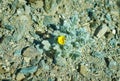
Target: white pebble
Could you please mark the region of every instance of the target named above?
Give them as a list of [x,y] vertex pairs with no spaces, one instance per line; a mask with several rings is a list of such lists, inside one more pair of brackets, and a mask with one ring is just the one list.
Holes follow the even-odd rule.
[[116,34],[116,30],[114,28],[112,31],[113,34]]

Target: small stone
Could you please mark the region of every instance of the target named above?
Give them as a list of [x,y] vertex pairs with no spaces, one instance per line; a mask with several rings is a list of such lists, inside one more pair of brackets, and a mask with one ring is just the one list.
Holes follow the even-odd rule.
[[53,23],[52,19],[53,20],[52,16],[45,16],[44,18],[43,25],[47,26],[48,25],[53,24]]
[[47,51],[48,51],[51,45],[50,45],[49,41],[45,40],[43,40],[42,43],[44,46],[43,48]]
[[120,70],[118,71],[117,72],[117,77],[120,77]]
[[114,48],[116,46],[117,40],[115,39],[111,39],[109,42],[112,47]]
[[28,62],[29,63],[31,58],[29,57],[24,57],[25,62]]
[[96,29],[94,34],[99,38],[100,38],[107,32],[108,28],[106,24],[103,24],[103,25],[99,27]]
[[29,15],[31,11],[30,6],[25,6],[25,14],[28,14]]
[[27,50],[23,51],[23,56],[26,57],[32,57],[32,58],[36,56],[37,55],[39,55],[39,52],[36,50],[38,49],[36,49],[32,46],[27,48],[25,49]]
[[37,45],[35,46],[37,50],[41,55],[43,53],[43,49],[40,48],[40,45]]
[[4,64],[3,63],[1,59],[0,60],[0,65]]
[[117,62],[113,60],[111,60],[108,67],[115,72],[117,69]]
[[33,8],[42,8],[43,6],[43,1],[41,0],[28,0],[32,2],[29,3],[33,6],[35,7]]
[[10,25],[4,25],[6,29],[11,31],[14,30],[14,27]]
[[23,14],[21,13],[24,12],[24,9],[17,9],[17,14],[19,15]]
[[119,12],[116,10],[111,10],[110,14],[111,12],[111,15],[117,16],[118,17],[119,16]]
[[55,80],[51,80],[53,79],[49,77],[48,80],[49,81],[53,81]]
[[23,80],[25,77],[23,73],[18,73],[16,77],[16,80],[19,81]]
[[88,70],[87,66],[83,65],[80,65],[80,72],[83,76],[87,76],[88,74]]
[[42,72],[42,69],[40,67],[35,74],[35,75],[39,76]]
[[57,57],[53,60],[55,61],[57,65],[62,66],[66,66],[67,62],[66,59],[60,56]]
[[15,56],[21,56],[21,49],[17,49],[19,50],[15,50],[14,55]]
[[44,62],[46,61],[43,60],[40,62],[40,66],[45,70],[43,71],[48,71],[50,68],[48,64]]
[[112,34],[116,35],[114,34],[116,34],[116,30],[114,28],[112,31]]
[[24,35],[26,30],[26,27],[22,26],[19,26],[17,30],[14,32],[13,36],[13,40],[17,42],[18,40],[19,42],[20,38],[21,40]]
[[0,66],[0,73],[5,73],[6,71],[2,68],[4,67]]
[[[118,48],[117,51],[118,54],[120,54],[120,48]],[[120,47],[120,44],[119,45]]]
[[55,11],[57,7],[57,5],[56,0],[44,0],[44,8],[47,13],[50,12],[48,13]]
[[26,0],[19,0],[19,3],[24,4],[26,4]]
[[35,39],[38,39],[40,37],[32,31],[29,32],[31,36]]
[[114,37],[112,36],[114,36],[112,32],[106,32],[105,34],[105,38],[106,37],[108,41],[112,38]]
[[105,54],[102,52],[101,52],[95,51],[97,52],[93,52],[91,55],[94,57],[101,58],[101,59],[105,57]]
[[111,16],[108,12],[108,14],[106,14],[106,19],[109,21],[111,21]]
[[31,67],[26,67],[21,69],[20,72],[21,73],[26,74],[33,73],[37,71],[38,66],[29,66]]

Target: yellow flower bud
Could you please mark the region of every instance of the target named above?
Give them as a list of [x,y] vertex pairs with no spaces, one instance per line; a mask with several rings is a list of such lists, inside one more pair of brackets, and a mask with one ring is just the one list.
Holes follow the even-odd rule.
[[65,36],[59,36],[57,40],[57,41],[60,45],[64,45],[65,43]]

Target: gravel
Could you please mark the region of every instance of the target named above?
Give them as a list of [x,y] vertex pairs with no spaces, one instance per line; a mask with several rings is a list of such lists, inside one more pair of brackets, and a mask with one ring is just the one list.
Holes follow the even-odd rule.
[[[3,81],[62,81],[116,81],[120,81],[120,21],[120,0],[89,0],[0,0],[0,80]],[[64,36],[64,44],[60,44],[57,40],[59,36]]]

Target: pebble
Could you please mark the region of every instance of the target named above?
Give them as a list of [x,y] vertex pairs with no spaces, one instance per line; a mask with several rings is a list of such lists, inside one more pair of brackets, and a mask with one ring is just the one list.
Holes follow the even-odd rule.
[[27,50],[23,51],[23,56],[26,57],[32,57],[32,58],[39,54],[40,53],[36,50],[38,49],[36,49],[32,46],[27,48],[25,49]]
[[24,57],[25,62],[28,62],[29,63],[31,58],[29,57]]
[[56,10],[57,5],[56,0],[44,0],[44,8],[47,13],[50,12],[54,11],[55,8]]
[[40,66],[45,70],[43,71],[48,71],[50,68],[48,64],[44,62],[46,61],[42,60],[41,59]]
[[38,76],[42,73],[42,69],[40,68],[38,68],[37,72],[34,74]]
[[13,37],[14,41],[16,41],[16,42],[20,40],[20,38],[21,40],[24,35],[26,30],[26,27],[22,26],[19,26],[17,30],[17,31],[14,32]]
[[80,72],[83,76],[87,76],[88,74],[88,70],[87,66],[83,65],[80,65]]
[[116,45],[117,40],[115,39],[111,39],[109,42],[110,45],[114,48]]
[[113,60],[111,60],[108,67],[113,71],[115,72],[117,69],[117,62]]
[[96,52],[98,51],[92,53],[93,58],[94,57],[101,58],[101,59],[105,57],[105,54],[102,52]]
[[20,72],[21,73],[26,74],[33,73],[37,71],[38,66],[29,66],[31,67],[26,67],[21,69]]
[[35,8],[42,8],[43,6],[43,1],[41,0],[32,0],[34,1],[30,0],[31,1],[30,4]]
[[43,25],[47,26],[48,25],[53,24],[53,23],[52,19],[53,20],[52,16],[45,16],[43,21]]
[[30,6],[25,6],[25,14],[28,14],[29,15],[31,11]]
[[106,19],[109,21],[111,21],[111,17],[109,13],[106,14]]
[[112,32],[106,32],[105,34],[105,38],[106,37],[108,41],[112,38],[114,37],[112,36],[114,36]]
[[102,26],[96,29],[95,33],[98,38],[100,38],[107,32],[108,28],[106,24],[103,24]]
[[67,62],[66,59],[60,56],[59,56],[55,58],[54,61],[58,66],[66,66]]
[[117,72],[117,76],[120,77],[120,70],[118,71]]
[[116,30],[114,28],[112,31],[112,34],[116,35],[114,34],[116,34]]
[[22,81],[25,77],[23,73],[18,73],[16,77],[16,80],[18,81]]
[[5,73],[5,71],[1,65],[0,68],[0,73]]
[[40,48],[40,45],[37,45],[35,46],[37,50],[41,55],[43,53],[43,49]]
[[47,51],[47,49],[48,51],[51,45],[48,40],[43,40],[42,43],[44,46],[43,48]]
[[17,14],[19,15],[23,14],[21,13],[24,12],[24,9],[17,9]]
[[11,31],[14,30],[14,27],[10,25],[4,25],[6,29]]
[[26,1],[24,0],[19,0],[19,3],[26,3]]
[[14,55],[15,56],[21,56],[21,49],[17,49],[19,50],[15,50]]

